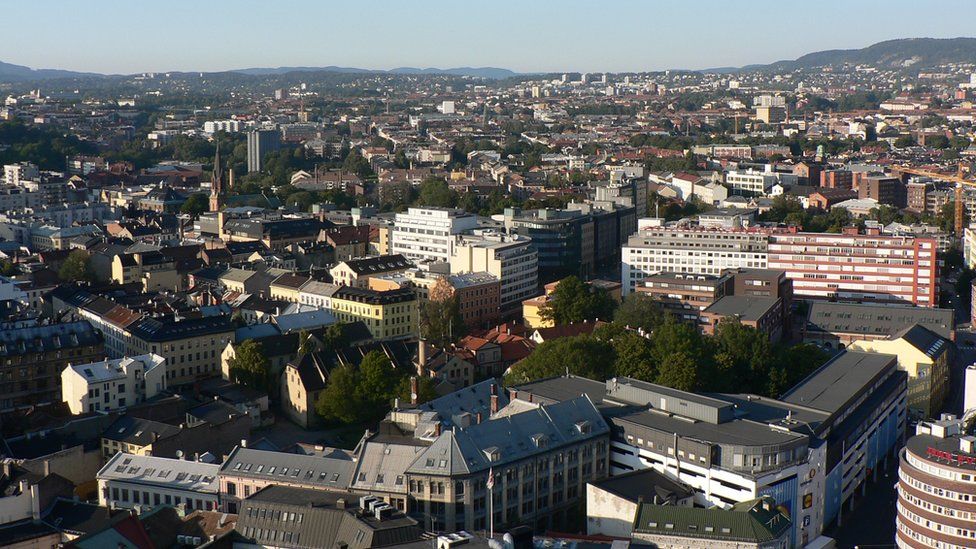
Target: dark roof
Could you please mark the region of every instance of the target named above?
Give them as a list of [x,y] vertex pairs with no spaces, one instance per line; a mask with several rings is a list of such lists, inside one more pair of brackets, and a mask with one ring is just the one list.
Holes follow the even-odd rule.
[[333,295],[333,299],[339,299],[375,305],[386,305],[407,302],[416,300],[416,295],[412,289],[404,288],[382,291],[346,286],[342,286]]
[[13,328],[0,330],[0,356],[15,356],[33,353],[40,353],[72,348],[97,345],[103,342],[101,334],[96,331],[87,320],[74,322],[19,328]]
[[43,522],[36,522],[29,519],[21,521],[10,523],[0,528],[0,546],[7,547],[22,542],[54,534],[58,534],[58,530],[50,525]]
[[351,270],[359,275],[366,275],[408,269],[414,265],[401,254],[387,255],[355,259],[351,259],[344,262]]
[[228,242],[225,244],[226,250],[233,255],[252,254],[256,252],[261,253],[266,253],[270,251],[268,247],[261,241],[243,241],[239,242]]
[[862,391],[872,390],[873,381],[880,380],[890,371],[896,369],[897,357],[891,355],[853,351],[844,351],[819,368],[780,398],[785,402],[821,410],[829,414],[834,414],[850,406]]
[[136,445],[141,447],[151,444],[158,438],[165,438],[176,435],[181,431],[179,427],[156,421],[128,416],[121,417],[106,429],[102,436],[107,439]]
[[868,336],[887,337],[915,324],[922,325],[942,337],[950,340],[954,326],[953,310],[923,307],[901,306],[888,306],[864,304],[838,303],[816,301],[811,303],[807,317],[807,331],[819,332],[854,334]]
[[113,513],[110,509],[91,503],[62,498],[58,498],[44,519],[45,522],[64,532],[76,535],[83,535],[105,529],[111,522]]
[[234,327],[230,317],[226,315],[180,320],[161,320],[149,317],[145,317],[129,327],[129,331],[135,336],[146,341],[162,342],[214,334],[227,333],[234,333]]
[[920,325],[915,324],[893,335],[891,339],[902,339],[910,344],[917,349],[933,359],[938,357],[950,348],[950,342],[932,331]]
[[590,484],[634,503],[638,502],[640,498],[649,503],[673,503],[694,496],[694,490],[682,482],[671,478],[654,469],[649,468],[607,478]]
[[702,313],[709,313],[725,317],[734,317],[747,322],[757,322],[776,308],[780,300],[779,298],[769,297],[728,295],[723,297],[706,308]]

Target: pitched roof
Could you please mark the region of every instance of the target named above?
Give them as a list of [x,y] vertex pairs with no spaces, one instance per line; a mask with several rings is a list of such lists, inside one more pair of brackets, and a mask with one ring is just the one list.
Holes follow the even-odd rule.
[[727,510],[715,507],[709,509],[669,505],[640,504],[634,520],[634,532],[639,539],[640,534],[659,535],[743,542],[750,543],[762,543],[775,540],[791,531],[792,525],[788,513],[775,506],[775,500],[767,496],[758,499],[740,503]]

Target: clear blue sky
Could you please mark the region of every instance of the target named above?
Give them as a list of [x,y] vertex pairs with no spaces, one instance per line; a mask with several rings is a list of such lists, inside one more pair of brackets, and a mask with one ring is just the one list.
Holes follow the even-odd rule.
[[0,60],[33,67],[119,73],[174,70],[207,71],[251,67],[342,65],[378,69],[406,66],[432,67],[493,66],[522,71],[635,71],[680,68],[695,69],[771,62],[825,49],[863,47],[889,38],[973,36],[974,0],[815,0],[643,0],[400,0],[396,1],[350,0],[335,2],[328,0],[33,0],[3,3]]

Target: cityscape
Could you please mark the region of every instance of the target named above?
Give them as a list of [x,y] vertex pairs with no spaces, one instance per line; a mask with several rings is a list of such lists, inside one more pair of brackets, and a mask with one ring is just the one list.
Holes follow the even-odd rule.
[[[306,21],[289,30],[268,10],[261,57],[214,28],[214,49],[182,44],[198,23],[150,45],[132,5],[101,25],[126,27],[132,49],[79,18],[75,29],[95,36],[48,40],[44,30],[24,53],[8,47],[0,72],[0,548],[472,548],[685,549],[975,548],[976,521],[976,38],[918,35],[935,24],[927,14],[886,31],[896,34],[846,49],[850,37],[790,36],[778,30],[754,44],[649,47],[656,37],[620,36],[618,44],[600,44],[584,27],[590,8],[571,2],[551,21],[567,27],[516,41],[522,30],[547,21],[514,21],[510,37],[484,38],[499,18],[460,6],[454,14],[417,2],[421,14],[367,13],[375,34],[353,20],[335,35],[363,34],[330,50],[318,36],[299,49]],[[458,33],[401,41],[404,26],[421,35],[463,21],[471,40],[445,46]],[[308,4],[308,15],[335,8],[330,24],[342,26],[349,7]],[[156,32],[180,25],[183,14],[154,12]],[[803,13],[789,6],[770,25],[798,24]],[[680,23],[690,30],[697,15],[685,6]],[[865,7],[853,7],[849,24],[869,16]],[[21,11],[54,15],[54,3]]]

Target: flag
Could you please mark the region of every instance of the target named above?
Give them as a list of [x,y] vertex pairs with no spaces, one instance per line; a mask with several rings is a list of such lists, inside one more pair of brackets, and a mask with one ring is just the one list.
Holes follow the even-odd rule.
[[494,485],[494,481],[493,470],[494,469],[490,468],[488,478],[486,483],[486,487],[490,490],[492,490]]

